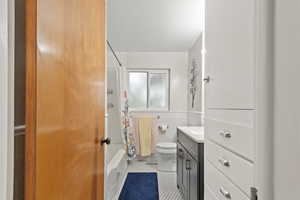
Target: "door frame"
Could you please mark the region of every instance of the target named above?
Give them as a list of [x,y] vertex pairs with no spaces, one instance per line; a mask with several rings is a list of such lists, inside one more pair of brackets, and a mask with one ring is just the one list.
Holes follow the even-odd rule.
[[37,36],[36,32],[37,16],[37,0],[26,0],[25,10],[26,24],[26,34],[25,38],[26,42],[26,112],[25,116],[26,120],[26,128],[25,151],[25,195],[24,193],[25,200],[35,200],[35,183],[36,175],[35,177],[36,155],[36,150],[35,152],[36,142],[35,144],[36,139],[35,135],[36,131],[35,129],[36,125],[36,48],[36,42]]
[[0,180],[0,199],[13,200],[13,193],[14,171],[14,23],[14,0],[0,0],[0,69],[0,134],[0,177],[6,177]]

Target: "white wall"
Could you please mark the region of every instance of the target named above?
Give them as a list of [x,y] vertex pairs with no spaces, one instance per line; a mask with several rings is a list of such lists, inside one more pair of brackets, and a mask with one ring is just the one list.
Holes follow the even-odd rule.
[[290,200],[299,199],[300,179],[300,96],[300,92],[299,88],[300,84],[300,20],[300,1],[296,0],[276,0],[275,23],[275,77],[274,118],[274,172],[274,186],[275,200]]
[[171,73],[170,75],[171,79],[170,90],[170,111],[181,112],[187,112],[187,98],[186,100],[187,92],[187,87],[186,89],[187,81],[187,77],[188,55],[186,52],[129,52],[131,53],[122,52],[120,57],[124,66],[128,68],[143,68],[141,69],[147,68],[151,69],[152,68],[169,68]]
[[188,56],[188,52],[123,52],[118,54],[123,65],[128,68],[150,68],[169,68],[171,73],[170,76],[170,112],[138,112],[132,113],[132,116],[142,116],[149,115],[155,117],[160,116],[160,119],[158,120],[158,124],[168,124],[169,128],[166,134],[159,135],[158,142],[176,141],[176,126],[183,126],[187,125],[187,78]]
[[[192,126],[197,126],[201,125],[202,104],[202,56],[201,52],[202,48],[202,35],[200,35],[197,39],[192,47],[189,51],[188,54],[188,86],[187,84],[188,90],[187,98],[188,110],[188,124]],[[193,59],[196,63],[198,74],[198,75],[196,83],[198,88],[196,93],[194,107],[192,107],[192,96],[189,91],[190,85],[190,81],[189,81],[192,75],[191,72]]]
[[14,1],[6,0],[1,0],[0,3],[0,199],[7,200],[12,200],[13,196],[13,103],[14,105],[13,96],[13,69],[14,61],[13,63],[14,53],[14,27],[13,29],[14,23]]

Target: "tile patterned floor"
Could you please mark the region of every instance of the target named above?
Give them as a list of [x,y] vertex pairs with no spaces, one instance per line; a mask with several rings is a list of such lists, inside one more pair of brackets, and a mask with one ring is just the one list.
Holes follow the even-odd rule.
[[160,200],[182,200],[182,197],[179,191],[163,191],[159,193],[159,196]]
[[176,181],[176,173],[169,173],[161,172],[157,171],[156,166],[157,165],[147,165],[146,162],[142,161],[134,161],[129,165],[128,170],[128,172],[157,172],[158,174],[158,178],[159,192],[160,200],[182,200],[181,194],[177,188]]

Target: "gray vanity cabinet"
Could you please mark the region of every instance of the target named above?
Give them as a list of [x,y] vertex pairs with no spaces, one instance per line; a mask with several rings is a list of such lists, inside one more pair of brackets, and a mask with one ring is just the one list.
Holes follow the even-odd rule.
[[185,172],[184,168],[185,169],[184,163],[185,159],[185,152],[183,148],[180,144],[177,144],[177,187],[181,189],[182,194],[184,195],[185,194],[184,190],[185,191],[183,180],[184,179],[183,177],[183,173]]
[[189,199],[188,197],[188,193],[189,186],[188,188],[189,182],[189,175],[187,159],[188,159],[188,154],[185,150],[182,145],[178,144],[177,145],[177,185],[181,192],[184,198],[185,199]]
[[181,192],[183,196],[184,200],[204,200],[204,151],[204,143],[198,143],[192,140],[179,130],[177,132],[177,173],[177,186]]
[[190,184],[189,191],[189,199],[192,200],[196,199],[198,200],[198,192],[200,182],[199,184],[198,182],[198,173],[199,167],[198,163],[195,159],[190,156],[189,157],[189,186]]
[[179,144],[177,144],[177,186],[181,188],[183,187],[183,171],[184,165],[183,167],[184,163],[183,165],[184,159],[184,151],[183,147]]

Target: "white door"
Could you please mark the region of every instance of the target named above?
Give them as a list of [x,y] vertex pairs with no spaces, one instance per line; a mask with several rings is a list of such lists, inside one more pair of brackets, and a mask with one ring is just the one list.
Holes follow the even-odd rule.
[[233,0],[209,0],[206,4],[206,48],[207,52],[206,57],[206,78],[208,75],[210,79],[206,84],[206,108],[239,109],[254,109],[254,73],[255,58],[254,54],[255,48],[255,0],[243,0],[239,1]]

